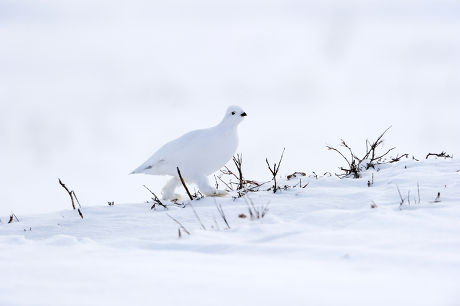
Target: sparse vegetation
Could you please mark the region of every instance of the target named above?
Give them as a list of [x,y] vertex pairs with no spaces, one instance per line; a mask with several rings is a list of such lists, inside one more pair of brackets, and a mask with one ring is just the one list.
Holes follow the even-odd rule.
[[440,152],[442,153],[429,153],[426,155],[426,159],[427,159],[431,156],[447,159],[448,158],[452,159],[453,157],[453,155],[450,155],[448,154],[444,151]]
[[17,216],[13,213],[9,216],[8,224],[15,222],[13,221],[20,222]]
[[146,185],[143,185],[143,187],[149,191],[153,196],[152,198],[153,204],[151,207],[151,209],[153,209],[158,205],[166,209],[168,209],[166,205],[161,202],[161,201],[154,192],[149,189]]
[[[71,200],[71,203],[73,210],[77,210],[78,213],[81,218],[83,219],[83,215],[81,211],[81,206],[79,201],[74,190],[72,190],[70,191],[64,183],[59,179],[58,180],[60,185],[65,189],[69,196]],[[75,202],[78,204],[78,207],[76,207]]]
[[259,206],[255,206],[253,200],[248,197],[244,197],[245,202],[246,202],[250,219],[250,220],[261,219],[265,217],[265,216],[268,212],[269,208],[268,209],[269,203],[268,204]]
[[336,148],[331,146],[327,146],[327,149],[337,153],[347,162],[347,166],[338,168],[344,172],[336,175],[340,178],[351,177],[360,179],[362,171],[372,168],[376,170],[378,165],[397,162],[404,158],[408,158],[408,154],[397,155],[397,157],[387,158],[388,154],[396,148],[394,147],[380,152],[380,148],[384,141],[383,137],[391,127],[390,125],[374,142],[366,140],[366,152],[362,157],[358,157],[353,151],[351,147],[342,139],[341,142],[341,147],[345,148],[345,151],[348,151],[349,157],[346,156],[347,154]]
[[278,189],[277,181],[277,177],[280,167],[284,155],[285,149],[285,147],[283,150],[279,161],[278,164],[274,163],[273,166],[271,166],[268,160],[268,158],[266,158],[266,163],[269,170],[272,176],[272,178],[273,182],[274,182],[272,187],[268,189],[268,191],[272,190],[274,194],[275,193],[276,193]]

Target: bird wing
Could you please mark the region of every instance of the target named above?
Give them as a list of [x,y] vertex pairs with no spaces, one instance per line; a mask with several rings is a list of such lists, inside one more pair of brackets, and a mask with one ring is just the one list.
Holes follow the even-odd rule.
[[157,151],[146,161],[133,171],[131,174],[140,173],[148,173],[155,174],[160,167],[167,164],[172,162],[176,164],[176,167],[178,161],[180,161],[184,154],[192,144],[200,141],[204,137],[202,137],[205,130],[195,130],[184,135],[174,140],[169,142],[164,145]]

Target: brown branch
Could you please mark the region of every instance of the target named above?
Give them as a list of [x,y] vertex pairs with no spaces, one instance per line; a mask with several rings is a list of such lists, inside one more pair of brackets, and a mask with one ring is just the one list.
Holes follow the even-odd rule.
[[71,200],[72,208],[75,210],[76,209],[73,196],[72,197],[72,193],[60,179],[58,179],[59,183],[67,192]]
[[284,155],[285,149],[284,147],[279,161],[278,164],[274,163],[272,168],[269,163],[268,158],[266,158],[266,162],[267,166],[273,177],[274,184],[273,189],[273,193],[277,193],[276,192],[278,189],[276,177],[279,171],[280,166]]
[[[79,215],[82,219],[84,218],[82,213],[81,210],[81,205],[76,194],[74,190],[72,190],[70,191],[63,182],[59,179],[58,178],[59,183],[66,191],[68,193],[71,200],[71,203],[74,210],[77,209],[77,211]],[[76,201],[79,207],[77,208],[76,209],[75,202]]]
[[185,190],[191,201],[193,201],[193,198],[183,178],[179,169],[179,167],[176,167],[177,169],[178,174],[181,182]]
[[236,167],[239,174],[238,181],[239,179],[239,184],[237,190],[239,190],[243,189],[243,185],[244,181],[242,171],[242,162],[243,162],[242,158],[242,154],[237,154],[237,157],[233,156],[233,161]]
[[444,151],[440,152],[442,153],[429,153],[426,155],[426,159],[427,159],[431,156],[446,158],[452,158],[454,157],[448,154]]
[[16,222],[20,222],[17,216],[13,213],[9,216],[9,219],[8,224],[12,223],[14,220],[15,218]]
[[149,189],[146,185],[143,185],[143,187],[149,191],[153,196],[153,198],[151,198],[154,202],[152,206],[151,205],[151,209],[154,209],[156,205],[157,204],[165,208],[166,209],[168,209],[167,206],[162,203],[154,192]]

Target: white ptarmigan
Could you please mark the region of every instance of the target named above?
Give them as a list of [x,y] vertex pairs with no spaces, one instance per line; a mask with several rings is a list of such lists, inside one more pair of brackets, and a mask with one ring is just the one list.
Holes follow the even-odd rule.
[[165,144],[145,162],[132,172],[132,174],[141,173],[155,175],[168,175],[172,177],[162,190],[162,198],[166,200],[171,200],[177,198],[173,191],[181,184],[177,171],[178,166],[182,176],[186,182],[196,183],[200,191],[207,196],[218,196],[226,194],[226,192],[218,190],[210,185],[207,176],[215,172],[225,165],[233,156],[236,151],[238,144],[238,133],[237,128],[247,114],[238,106],[230,106],[227,110],[223,119],[218,125],[207,129],[194,130],[180,137]]

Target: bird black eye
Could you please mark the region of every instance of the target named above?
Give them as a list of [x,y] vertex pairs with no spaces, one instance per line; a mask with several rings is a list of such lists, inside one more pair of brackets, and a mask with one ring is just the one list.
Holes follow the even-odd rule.
[[233,115],[235,115],[235,112],[230,113]]

